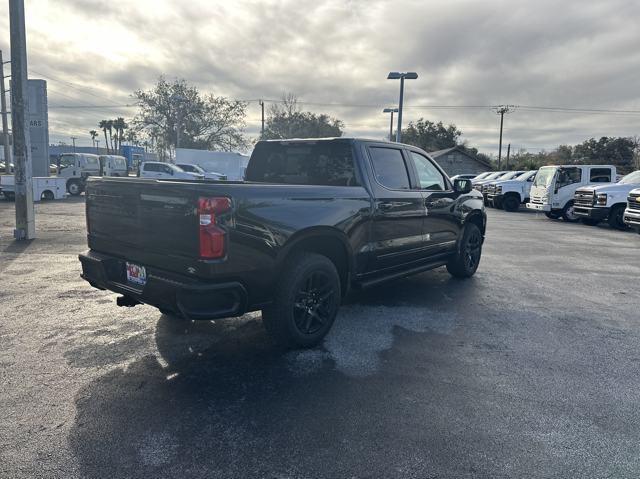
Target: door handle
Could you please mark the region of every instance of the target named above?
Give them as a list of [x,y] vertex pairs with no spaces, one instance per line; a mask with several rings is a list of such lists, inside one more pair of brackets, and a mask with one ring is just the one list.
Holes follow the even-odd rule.
[[378,209],[383,210],[389,210],[393,208],[394,204],[389,202],[385,202],[383,203],[379,203],[378,205]]

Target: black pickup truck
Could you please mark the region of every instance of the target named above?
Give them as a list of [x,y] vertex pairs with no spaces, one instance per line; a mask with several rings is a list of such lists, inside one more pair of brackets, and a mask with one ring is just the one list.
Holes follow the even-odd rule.
[[451,180],[425,152],[412,146],[363,139],[339,138],[331,139],[258,141],[247,167],[245,182],[135,179],[131,178],[92,178],[87,182],[86,207],[89,251],[80,255],[83,278],[96,288],[119,292],[118,305],[129,306],[145,302],[165,313],[195,320],[239,316],[249,311],[262,310],[263,325],[275,340],[288,347],[310,347],[321,341],[331,327],[342,299],[351,287],[362,288],[445,265],[455,277],[471,277],[479,265],[486,224],[482,195],[472,189],[470,180]]

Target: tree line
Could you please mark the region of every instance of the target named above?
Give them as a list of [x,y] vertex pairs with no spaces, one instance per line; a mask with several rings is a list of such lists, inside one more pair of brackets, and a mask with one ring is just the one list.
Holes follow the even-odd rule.
[[[118,153],[125,141],[150,148],[162,159],[172,157],[176,147],[229,151],[246,150],[253,142],[245,135],[247,102],[200,92],[195,86],[188,85],[184,79],[168,80],[161,76],[150,90],[137,90],[132,94],[139,111],[128,123],[123,117],[101,120],[97,126],[104,136],[104,144],[109,152]],[[624,172],[638,166],[639,138],[603,137],[599,139],[591,138],[577,145],[560,145],[555,150],[531,153],[521,149],[510,156],[509,166],[515,169],[535,169],[546,164],[573,164],[577,163],[614,164]],[[281,102],[272,104],[267,111],[264,128],[258,139],[273,139],[339,137],[344,134],[344,121],[326,114],[305,111],[294,94],[286,94]],[[454,124],[434,122],[421,118],[408,124],[402,131],[403,142],[430,151],[434,151],[458,146],[487,162],[495,160],[460,140],[464,133]],[[99,135],[98,130],[90,130],[90,135],[95,144]]]

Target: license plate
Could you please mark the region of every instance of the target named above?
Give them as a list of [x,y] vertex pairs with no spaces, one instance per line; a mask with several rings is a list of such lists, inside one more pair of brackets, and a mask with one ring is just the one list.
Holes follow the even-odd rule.
[[132,263],[126,262],[126,267],[127,281],[137,285],[142,285],[142,286],[146,284],[146,271],[145,267],[137,265]]

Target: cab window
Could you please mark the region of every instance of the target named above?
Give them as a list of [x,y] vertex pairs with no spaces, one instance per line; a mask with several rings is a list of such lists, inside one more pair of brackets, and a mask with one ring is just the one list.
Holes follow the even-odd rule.
[[560,169],[558,176],[558,187],[564,187],[573,184],[581,182],[582,175],[582,171],[580,168],[572,167],[568,167]]
[[145,163],[144,166],[144,171],[149,171],[153,172],[160,171],[159,166],[161,166],[153,163]]
[[371,147],[369,149],[376,179],[381,185],[390,189],[399,189],[406,190],[410,189],[410,185],[408,173],[401,150],[395,148],[379,147]]
[[590,183],[608,183],[612,181],[611,174],[611,168],[592,168],[590,171]]
[[418,153],[411,151],[410,156],[415,166],[420,189],[436,191],[444,191],[446,188],[446,183],[444,177],[432,162],[426,157]]

